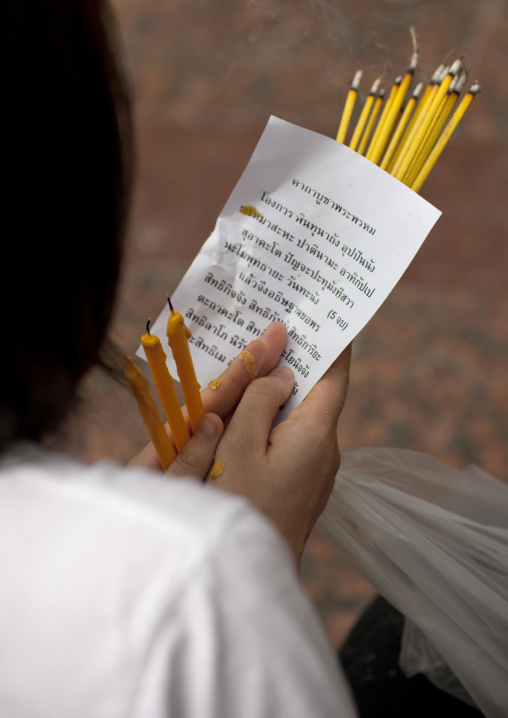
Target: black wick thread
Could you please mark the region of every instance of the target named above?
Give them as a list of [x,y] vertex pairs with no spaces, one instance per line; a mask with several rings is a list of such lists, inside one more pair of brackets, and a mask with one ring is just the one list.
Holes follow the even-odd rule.
[[174,311],[171,301],[171,300],[168,294],[167,295],[168,302],[171,312],[172,314]]
[[146,331],[149,336],[150,336],[150,328],[151,318],[148,318],[148,320],[146,326]]

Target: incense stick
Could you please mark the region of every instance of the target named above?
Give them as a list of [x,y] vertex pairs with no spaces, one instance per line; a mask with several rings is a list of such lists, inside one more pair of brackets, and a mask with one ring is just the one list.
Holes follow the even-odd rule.
[[412,190],[418,193],[445,147],[454,131],[472,102],[481,89],[479,84],[475,83],[469,90],[459,105],[427,159],[416,179],[411,186]]
[[411,31],[413,42],[413,54],[407,70],[403,78],[397,78],[394,84],[397,89],[392,100],[386,108],[386,113],[381,117],[379,132],[373,139],[373,145],[372,152],[367,152],[367,158],[378,165],[382,159],[384,151],[389,143],[396,122],[413,79],[416,70],[418,66],[419,56],[419,45],[417,33],[412,26]]
[[394,176],[401,181],[403,181],[418,150],[418,148],[425,137],[427,131],[434,117],[456,74],[461,69],[461,60],[456,60],[450,68],[434,96],[428,103],[428,109],[422,115],[420,119],[416,124],[413,131],[414,135],[403,158],[398,169],[394,167]]
[[383,103],[385,94],[385,90],[381,89],[374,103],[371,114],[369,118],[363,134],[359,144],[357,152],[361,155],[363,155],[367,146],[371,133]]
[[428,131],[426,136],[420,146],[413,162],[403,182],[409,186],[413,183],[440,135],[456,103],[465,84],[467,77],[465,73],[461,73],[452,83],[446,96],[444,97],[440,107]]
[[356,100],[361,79],[363,74],[363,70],[358,70],[355,74],[351,84],[344,108],[336,138],[338,142],[344,143]]
[[386,170],[390,164],[401,138],[413,112],[423,89],[424,83],[419,83],[416,87],[411,97],[406,106],[388,146],[380,164],[381,168]]
[[383,110],[366,154],[366,158],[372,161],[377,144],[387,117],[398,93],[398,91],[402,81],[402,76],[398,76],[395,80],[388,97]]
[[381,80],[381,78],[377,78],[374,82],[372,86],[354,130],[349,146],[351,149],[356,150],[359,143],[373,105],[375,101],[378,90]]
[[446,73],[444,65],[440,64],[435,70],[421,97],[409,122],[407,127],[402,136],[402,137],[387,170],[392,174],[395,167],[396,167],[400,157],[404,154],[409,144],[409,140],[412,136],[414,127],[419,120],[421,113],[424,112],[429,100],[435,86],[440,84]]

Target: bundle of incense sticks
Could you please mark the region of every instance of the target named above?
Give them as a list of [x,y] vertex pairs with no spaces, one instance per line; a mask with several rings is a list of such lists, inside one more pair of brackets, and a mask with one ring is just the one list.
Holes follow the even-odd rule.
[[458,102],[467,81],[467,72],[462,58],[456,60],[449,66],[440,65],[435,71],[428,85],[420,81],[411,92],[411,88],[419,60],[419,43],[415,29],[411,28],[413,44],[413,53],[405,75],[397,77],[388,93],[381,87],[381,78],[376,79],[372,86],[354,127],[351,122],[363,72],[357,71],[350,86],[336,137],[337,141],[345,143],[351,125],[349,147],[385,170],[416,192],[420,190],[456,128],[475,97],[481,89],[476,81]]

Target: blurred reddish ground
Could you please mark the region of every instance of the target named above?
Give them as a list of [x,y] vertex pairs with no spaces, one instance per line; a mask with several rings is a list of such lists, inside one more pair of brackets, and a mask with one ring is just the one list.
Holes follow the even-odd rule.
[[[244,167],[270,114],[334,136],[349,80],[359,65],[366,71],[362,93],[384,71],[387,83],[404,70],[411,51],[409,26],[414,23],[420,34],[422,60],[419,78],[426,79],[448,53],[465,54],[472,80],[478,79],[484,87],[421,193],[444,213],[394,293],[355,342],[351,386],[341,424],[343,448],[384,444],[427,452],[457,467],[473,462],[501,478],[508,480],[508,340],[507,281],[508,255],[506,195],[508,184],[508,65],[504,41],[508,33],[508,3],[504,0],[383,1],[265,0],[114,0],[135,90],[138,151],[138,182],[124,282],[115,327],[115,337],[126,352],[134,352],[148,315],[155,317],[203,242]],[[84,403],[69,434],[70,451],[89,460],[112,456],[125,461],[147,440],[133,402],[122,388],[96,374],[83,387]],[[337,646],[374,591],[316,534],[308,544],[302,578]]]

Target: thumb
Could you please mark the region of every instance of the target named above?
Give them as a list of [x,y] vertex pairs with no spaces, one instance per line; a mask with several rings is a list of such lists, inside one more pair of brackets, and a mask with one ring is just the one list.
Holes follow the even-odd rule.
[[166,473],[167,477],[189,477],[204,480],[208,473],[213,462],[216,449],[223,432],[222,420],[216,414],[208,413],[201,419],[196,432],[181,451]]

